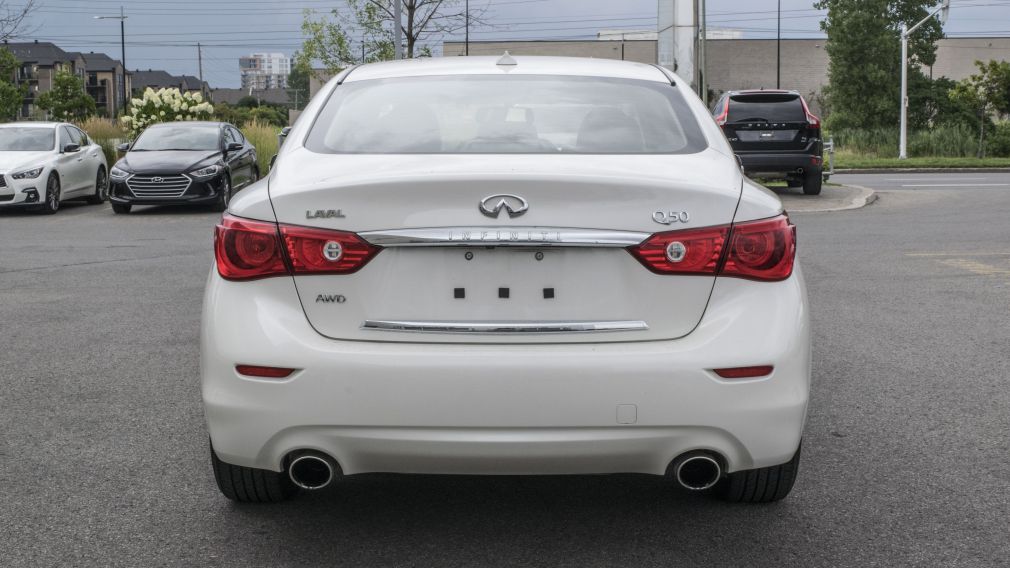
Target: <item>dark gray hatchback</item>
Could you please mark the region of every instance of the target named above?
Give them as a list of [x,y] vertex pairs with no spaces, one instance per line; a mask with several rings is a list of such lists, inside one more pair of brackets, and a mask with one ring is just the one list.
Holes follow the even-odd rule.
[[820,194],[823,178],[823,143],[821,137],[820,120],[810,112],[808,105],[798,92],[778,90],[727,91],[713,106],[713,113],[748,175],[758,177],[783,178],[792,187],[802,187],[806,195]]

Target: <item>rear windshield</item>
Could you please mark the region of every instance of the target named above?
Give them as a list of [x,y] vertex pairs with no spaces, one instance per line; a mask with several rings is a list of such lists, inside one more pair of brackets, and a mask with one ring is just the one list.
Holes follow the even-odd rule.
[[799,96],[794,94],[760,94],[758,95],[734,95],[730,99],[727,122],[806,122],[806,114],[802,106]]
[[681,154],[701,151],[708,145],[694,116],[677,89],[667,83],[587,77],[454,75],[450,76],[410,77],[350,82],[340,85],[324,106],[306,139],[306,147],[314,152],[392,154],[417,153],[448,154],[510,153],[641,154]]

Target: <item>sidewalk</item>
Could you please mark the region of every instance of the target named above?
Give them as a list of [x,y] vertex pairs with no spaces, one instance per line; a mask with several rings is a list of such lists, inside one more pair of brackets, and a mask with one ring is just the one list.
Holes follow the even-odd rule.
[[875,201],[877,196],[874,190],[864,187],[848,185],[842,186],[825,184],[820,195],[812,196],[803,195],[802,188],[773,187],[769,189],[776,193],[782,201],[785,209],[788,213],[821,212],[838,211],[861,208]]

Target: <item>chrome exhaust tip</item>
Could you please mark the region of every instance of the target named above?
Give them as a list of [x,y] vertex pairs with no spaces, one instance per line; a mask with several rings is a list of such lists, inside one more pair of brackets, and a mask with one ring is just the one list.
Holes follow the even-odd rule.
[[723,475],[722,467],[717,459],[710,454],[702,452],[688,452],[678,457],[673,463],[671,467],[673,477],[681,487],[694,491],[701,491],[709,489],[715,486]]
[[288,467],[288,476],[297,487],[308,490],[317,490],[328,486],[338,474],[339,468],[332,458],[324,454],[313,452],[306,452],[294,456]]

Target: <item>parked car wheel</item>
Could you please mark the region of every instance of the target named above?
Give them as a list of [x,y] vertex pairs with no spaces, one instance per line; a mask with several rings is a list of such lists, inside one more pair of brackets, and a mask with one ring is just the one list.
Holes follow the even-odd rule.
[[808,172],[806,175],[803,182],[803,191],[805,195],[820,195],[823,181],[822,172],[819,170]]
[[231,182],[229,177],[226,174],[222,179],[220,192],[218,200],[214,203],[214,210],[217,211],[222,212],[227,210],[232,194]]
[[283,501],[298,493],[298,489],[290,480],[285,472],[278,472],[233,465],[221,461],[211,446],[212,463],[215,479],[219,489],[224,496],[233,501],[255,503],[270,503]]
[[113,212],[116,214],[127,214],[131,212],[132,206],[128,204],[119,204],[113,203],[112,206]]
[[105,202],[108,196],[108,179],[104,168],[99,168],[96,176],[95,193],[87,199],[88,203],[97,205]]
[[783,499],[790,493],[798,473],[801,451],[799,447],[790,461],[780,465],[734,472],[728,475],[716,488],[717,495],[725,501],[747,503],[768,503]]
[[46,189],[45,200],[41,207],[41,211],[45,214],[54,214],[58,211],[60,206],[61,188],[59,178],[56,172],[52,172],[49,177],[46,184]]

